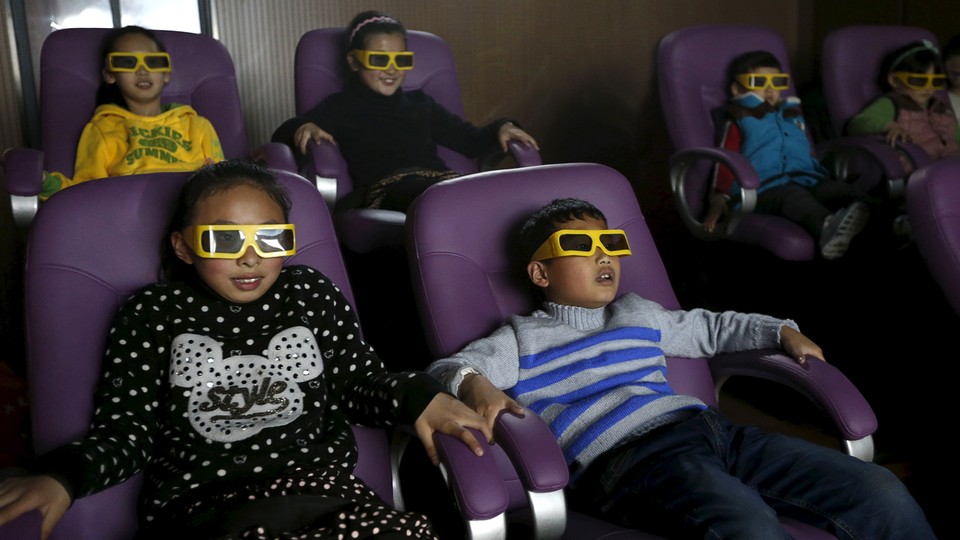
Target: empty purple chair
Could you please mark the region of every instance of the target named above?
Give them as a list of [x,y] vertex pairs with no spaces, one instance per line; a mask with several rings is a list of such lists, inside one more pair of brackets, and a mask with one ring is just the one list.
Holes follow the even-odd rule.
[[[928,30],[917,27],[886,25],[859,25],[837,28],[828,33],[824,40],[821,58],[822,87],[832,129],[837,136],[844,134],[847,122],[875,99],[885,92],[879,82],[882,61],[887,54],[910,42],[927,40],[936,45],[936,37]],[[849,159],[838,164],[839,169],[849,172],[855,171],[866,177],[867,187],[881,183],[890,198],[903,196],[905,181],[909,174],[893,149],[885,142],[882,136],[844,137],[845,145],[854,150],[845,154]],[[910,143],[900,143],[897,148],[906,154],[917,169],[930,161],[920,146]]]
[[[99,380],[106,335],[115,314],[129,295],[160,278],[160,250],[174,199],[190,173],[158,173],[100,180],[71,187],[42,205],[31,227],[27,246],[25,296],[32,433],[36,451],[42,453],[83,436],[92,417],[94,389]],[[287,260],[285,264],[307,264],[322,271],[337,284],[352,304],[354,298],[340,253],[340,249],[326,205],[312,183],[290,172],[276,172],[293,200],[290,218],[297,227],[297,254]],[[459,440],[440,435],[436,439],[458,506],[466,520],[500,525],[507,502],[502,482],[489,472],[497,471],[492,452],[479,459]],[[137,530],[136,504],[142,479],[139,475],[123,483],[88,497],[77,499],[54,530],[53,539],[131,539]],[[395,475],[399,455],[392,455],[384,430],[355,427],[361,455],[355,472],[385,500],[400,508],[403,502]],[[33,512],[0,529],[0,540],[39,537],[39,515]]]
[[[408,212],[407,245],[415,294],[432,357],[449,357],[474,340],[488,335],[514,313],[530,313],[537,307],[511,267],[508,246],[519,223],[554,198],[575,197],[590,201],[606,214],[610,227],[626,230],[634,254],[621,260],[621,292],[631,291],[675,310],[680,307],[629,180],[604,165],[579,163],[551,165],[485,172],[474,176],[446,181],[428,188]],[[843,374],[827,363],[813,362],[803,368],[777,350],[764,350],[720,355],[707,361],[702,359],[668,358],[669,380],[675,391],[695,395],[708,404],[716,405],[719,388],[730,376],[749,376],[783,383],[807,397],[831,418],[849,453],[869,461],[873,455],[872,435],[877,425],[874,413],[861,394]],[[566,465],[550,432],[541,419],[529,412],[522,421],[506,414],[501,417],[495,450],[506,454],[503,473],[510,501],[509,511],[533,523],[539,537],[580,539],[617,537],[651,538],[637,531],[628,531],[564,509],[562,486]],[[833,538],[828,534],[784,517],[786,527],[796,538]]]
[[908,213],[914,239],[931,275],[942,290],[954,311],[960,314],[960,158],[947,158],[935,162],[915,172],[907,185],[906,198]]
[[[323,28],[307,32],[299,40],[295,56],[295,101],[297,114],[303,114],[321,102],[324,98],[341,90],[345,80],[344,28]],[[445,41],[432,33],[410,30],[408,34],[408,49],[415,53],[415,68],[405,74],[403,90],[422,90],[452,113],[465,117],[453,55]],[[365,253],[382,246],[403,244],[403,225],[405,217],[402,212],[376,209],[356,209],[337,213],[335,217],[342,242],[354,252]],[[302,171],[307,178],[313,179],[331,205],[352,191],[352,184],[346,164],[338,149],[332,144],[310,144],[310,152]],[[440,145],[438,152],[443,161],[452,169],[465,174],[475,173],[483,168],[482,160],[471,159]],[[511,141],[511,154],[519,166],[537,165],[541,163],[538,150]]]
[[[96,106],[96,93],[101,81],[101,67],[103,59],[99,57],[102,40],[111,28],[73,28],[54,31],[48,36],[42,46],[40,63],[40,109],[41,149],[13,149],[4,160],[7,173],[7,187],[13,198],[15,217],[21,226],[27,225],[35,212],[42,179],[40,171],[56,171],[72,177],[76,156],[77,145],[84,126],[91,119]],[[165,104],[172,102],[190,105],[211,122],[218,134],[225,156],[229,159],[255,156],[275,168],[296,171],[296,165],[292,153],[285,145],[269,143],[252,152],[248,149],[244,119],[233,62],[229,52],[219,41],[204,35],[174,31],[155,31],[172,58],[173,71],[170,82],[165,87],[162,99]]]

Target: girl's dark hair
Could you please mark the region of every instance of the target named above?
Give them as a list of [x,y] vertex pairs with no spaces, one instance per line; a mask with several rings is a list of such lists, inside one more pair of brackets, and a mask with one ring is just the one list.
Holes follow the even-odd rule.
[[729,87],[729,85],[737,82],[736,76],[745,73],[749,73],[759,68],[772,68],[783,71],[781,65],[778,59],[770,52],[761,50],[744,53],[734,58],[728,65],[726,74]]
[[[377,34],[398,34],[402,36],[405,48],[407,44],[407,31],[399,20],[383,12],[370,10],[359,13],[352,19],[346,29],[343,42],[344,52],[343,58],[346,58],[346,54],[355,49],[366,50],[370,36]],[[344,68],[348,80],[354,80],[353,73],[345,63]]]
[[934,73],[942,73],[941,60],[939,52],[935,46],[927,40],[910,43],[890,52],[884,59],[881,65],[879,85],[887,90],[891,89],[888,79],[889,74],[898,71],[917,73],[923,73],[933,65]]
[[[108,54],[115,51],[117,41],[124,36],[132,34],[139,34],[143,35],[155,43],[160,52],[166,52],[164,45],[153,31],[139,26],[130,25],[112,30],[104,37],[99,52],[102,71],[107,68],[106,59]],[[114,104],[123,108],[128,108],[125,100],[116,84],[109,84],[102,79],[96,95],[96,106],[107,104]]]
[[226,160],[200,169],[190,177],[181,189],[165,235],[164,266],[166,276],[170,279],[183,279],[186,265],[176,257],[169,240],[171,234],[193,224],[198,204],[207,197],[224,192],[241,185],[251,186],[264,192],[281,208],[285,222],[289,222],[289,215],[291,203],[287,191],[272,172],[265,168],[250,162],[239,160]]

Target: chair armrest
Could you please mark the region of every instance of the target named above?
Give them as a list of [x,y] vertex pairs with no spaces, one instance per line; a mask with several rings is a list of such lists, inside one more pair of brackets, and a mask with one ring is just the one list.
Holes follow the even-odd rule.
[[839,178],[845,178],[858,174],[857,170],[851,170],[850,158],[854,156],[864,156],[878,165],[883,177],[866,183],[865,187],[869,189],[878,185],[880,180],[886,180],[891,197],[899,197],[903,192],[903,185],[909,174],[900,158],[900,153],[904,154],[913,165],[914,171],[930,163],[930,158],[920,146],[913,143],[898,143],[895,148],[890,146],[881,135],[864,135],[862,136],[847,136],[821,142],[815,147],[818,158],[825,161],[831,156],[836,165],[833,173]]
[[333,216],[341,243],[355,253],[368,253],[380,247],[404,245],[406,213],[397,211],[378,209],[350,209],[338,212]]
[[489,520],[503,515],[508,505],[508,499],[492,449],[481,432],[470,429],[484,451],[483,456],[476,456],[464,442],[451,436],[438,433],[434,433],[434,440],[441,462],[441,468],[445,479],[456,499],[464,518],[468,520]]
[[529,410],[523,417],[504,411],[499,415],[494,428],[495,440],[511,461],[526,490],[540,492],[560,490],[567,486],[569,479],[569,470],[561,450],[547,424],[536,414]]
[[352,191],[352,186],[348,175],[346,162],[336,145],[328,142],[317,143],[311,140],[307,145],[307,153],[303,165],[302,175],[311,181],[315,183],[330,208],[334,208],[336,201],[342,198]]
[[[756,204],[756,191],[759,187],[761,180],[747,158],[741,154],[727,149],[711,147],[699,147],[682,150],[672,155],[670,161],[671,188],[682,222],[695,237],[706,240],[713,240],[729,237],[736,228],[741,215],[752,212]],[[687,191],[690,186],[689,182],[698,180],[688,178],[687,171],[699,161],[707,161],[724,165],[729,168],[737,179],[741,189],[741,200],[739,205],[731,209],[731,213],[725,227],[718,227],[713,234],[706,231],[700,219],[700,212],[696,212],[690,207]],[[709,174],[703,174],[701,189],[704,195],[708,196],[710,178]]]
[[24,514],[0,527],[0,540],[39,540],[41,537],[41,527],[42,517],[38,509]]
[[291,148],[283,143],[271,142],[262,145],[254,149],[251,156],[255,161],[262,163],[270,168],[287,171],[294,173],[298,172],[296,160]]
[[[842,438],[851,443],[870,438],[877,428],[877,419],[873,410],[860,392],[844,374],[832,365],[816,359],[810,359],[802,366],[779,350],[756,350],[722,354],[710,359],[709,364],[719,391],[720,386],[731,376],[751,376],[780,383],[797,391],[822,409],[829,417]],[[872,443],[870,443],[869,456],[856,456],[868,460],[872,459]]]
[[532,146],[527,145],[511,139],[507,144],[509,153],[511,154],[519,167],[525,167],[542,165],[542,159],[537,149]]
[[42,186],[44,153],[38,150],[27,148],[12,148],[3,155],[3,165],[5,170],[6,186],[9,194],[27,197],[39,195]]

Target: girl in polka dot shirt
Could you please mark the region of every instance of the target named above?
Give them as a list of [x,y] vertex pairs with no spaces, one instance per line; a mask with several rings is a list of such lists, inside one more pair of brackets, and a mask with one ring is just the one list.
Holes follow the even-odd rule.
[[207,538],[433,538],[434,532],[424,516],[395,512],[353,474],[358,452],[349,423],[379,426],[412,423],[432,460],[437,461],[431,435],[436,431],[459,437],[480,455],[479,444],[465,427],[480,429],[491,441],[493,436],[481,417],[444,392],[435,380],[423,373],[388,373],[370,346],[361,341],[356,315],[337,287],[319,271],[305,266],[283,266],[284,256],[295,253],[295,229],[288,224],[289,202],[283,188],[268,171],[249,164],[228,161],[202,169],[184,187],[171,225],[172,279],[143,288],[121,308],[110,331],[92,426],[84,438],[41,456],[34,474],[0,483],[0,525],[33,508],[43,512],[43,537],[47,536],[73,499],[91,494],[146,471],[140,506],[141,532],[145,538],[170,538],[175,534]]

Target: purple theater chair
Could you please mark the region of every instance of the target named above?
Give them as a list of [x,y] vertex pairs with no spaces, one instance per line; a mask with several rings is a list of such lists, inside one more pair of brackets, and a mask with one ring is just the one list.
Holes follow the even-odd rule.
[[[817,251],[816,240],[798,225],[780,216],[755,213],[756,191],[762,181],[744,155],[718,147],[717,111],[729,100],[729,85],[726,75],[727,66],[737,55],[756,50],[767,50],[778,59],[784,72],[790,72],[787,50],[782,37],[772,29],[750,25],[732,24],[687,27],[668,34],[660,41],[657,63],[660,99],[674,151],[670,161],[671,189],[683,223],[694,237],[707,241],[729,240],[759,247],[788,262],[813,260]],[[705,232],[701,219],[713,188],[713,169],[720,163],[732,171],[741,186],[741,205],[712,233]],[[821,160],[829,154],[841,154],[852,149],[838,141],[827,145],[817,145],[816,151]],[[796,96],[795,87],[782,92],[786,96]],[[834,171],[834,178],[847,178],[846,174]]]
[[[160,278],[160,246],[163,241],[169,213],[179,189],[191,173],[158,173],[88,182],[70,188],[42,205],[30,229],[26,259],[25,301],[33,443],[39,454],[81,437],[89,427],[107,331],[116,312],[130,294]],[[350,303],[354,300],[326,204],[311,182],[282,170],[277,174],[289,191],[293,205],[290,218],[297,226],[298,253],[285,264],[307,264],[320,270],[337,283]],[[506,493],[498,477],[492,451],[479,459],[460,441],[447,436],[436,436],[446,475],[464,519],[497,527],[507,504]],[[88,497],[77,499],[53,532],[52,539],[107,540],[132,538],[137,529],[136,505],[142,478],[140,474],[124,483]],[[386,501],[401,509],[404,504],[396,477],[401,437],[395,438],[392,449],[383,430],[356,426],[355,431],[361,455],[355,472]],[[0,528],[0,540],[39,538],[39,513],[32,512]],[[477,431],[482,446],[489,448]]]
[[[11,150],[4,159],[7,187],[11,195],[15,218],[20,226],[26,226],[36,212],[42,177],[41,171],[56,171],[72,177],[76,156],[77,145],[83,128],[93,115],[97,90],[101,81],[100,45],[103,38],[111,29],[103,28],[74,28],[55,31],[47,37],[42,46],[40,65],[40,105],[41,149],[20,148]],[[190,105],[210,121],[216,130],[226,158],[256,157],[274,168],[296,171],[295,159],[287,146],[274,143],[263,145],[252,152],[248,150],[244,120],[232,58],[226,48],[218,41],[208,36],[176,31],[155,31],[172,58],[173,70],[170,82],[164,89],[163,101]]]
[[[927,40],[936,45],[936,37],[928,30],[916,27],[885,25],[860,25],[838,28],[828,33],[824,40],[821,59],[822,88],[832,129],[837,134],[843,134],[848,121],[884,92],[879,82],[881,63],[887,54],[900,47],[914,41]],[[867,179],[867,187],[881,183],[890,198],[903,196],[905,180],[909,175],[894,150],[885,142],[882,136],[844,136],[845,144],[859,151],[846,153],[848,160],[837,163],[840,170],[856,170]],[[924,166],[930,160],[921,147],[911,143],[899,143],[898,148],[914,163],[914,169]]]
[[[407,246],[415,294],[432,357],[449,357],[474,340],[488,335],[512,314],[532,312],[536,306],[511,267],[507,247],[518,223],[554,198],[575,197],[591,201],[607,215],[610,227],[626,230],[634,254],[621,260],[621,292],[632,291],[676,310],[679,305],[630,183],[620,173],[603,165],[579,163],[484,172],[469,178],[453,179],[430,187],[408,211]],[[843,374],[829,364],[813,361],[806,369],[774,349],[720,355],[711,359],[668,358],[669,380],[675,391],[694,395],[715,406],[720,387],[730,376],[749,376],[778,382],[797,390],[830,417],[848,453],[869,461],[873,456],[872,434],[877,426],[875,415],[861,394]],[[579,539],[598,538],[618,528],[577,513],[564,511],[562,486],[566,484],[566,465],[548,428],[537,416],[529,412],[522,420],[504,413],[496,430],[495,450],[507,454],[499,463],[514,465],[502,470],[510,499],[509,511],[532,521],[539,537]],[[783,518],[789,532],[798,538],[834,538],[794,520]],[[636,531],[619,530],[618,536],[634,538],[651,538]]]
[[[324,98],[341,90],[344,85],[345,53],[343,28],[325,28],[308,31],[299,40],[295,56],[295,101],[297,114],[303,114],[321,102]],[[415,68],[407,72],[403,85],[404,90],[422,90],[451,112],[464,118],[464,111],[453,56],[447,44],[437,36],[426,32],[410,30],[408,34],[408,48],[415,53]],[[375,209],[356,209],[338,213],[335,217],[343,243],[354,252],[366,253],[380,246],[403,244],[403,225],[405,218],[403,212]],[[315,179],[318,187],[331,205],[352,191],[352,183],[344,160],[335,145],[311,143],[308,157],[302,171],[307,178]],[[451,169],[467,174],[474,173],[484,168],[484,160],[473,160],[440,145],[438,153]],[[541,161],[538,150],[512,141],[510,145],[511,154],[519,166],[539,165]]]
[[943,291],[950,305],[960,315],[960,158],[947,158],[935,162],[917,171],[911,176],[906,188],[907,208],[914,239],[930,273]]

